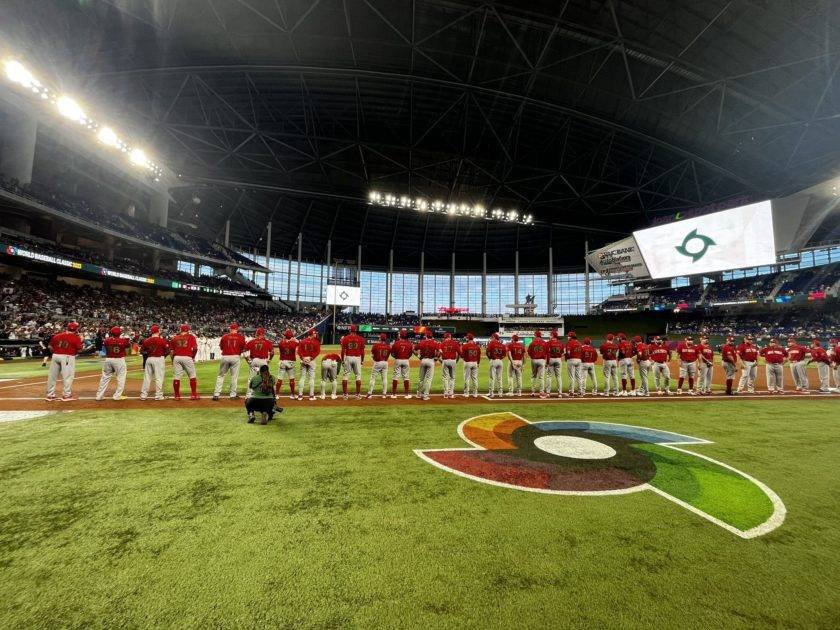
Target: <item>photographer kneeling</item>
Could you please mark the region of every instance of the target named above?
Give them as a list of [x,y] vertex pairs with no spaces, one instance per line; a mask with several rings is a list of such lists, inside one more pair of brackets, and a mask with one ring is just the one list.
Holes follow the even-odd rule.
[[248,423],[253,423],[255,420],[255,412],[261,412],[262,416],[261,424],[265,425],[273,419],[275,411],[282,412],[283,408],[279,407],[275,407],[275,385],[276,379],[271,375],[268,365],[261,365],[259,373],[250,378],[249,387],[251,391],[251,395],[245,402],[248,418]]

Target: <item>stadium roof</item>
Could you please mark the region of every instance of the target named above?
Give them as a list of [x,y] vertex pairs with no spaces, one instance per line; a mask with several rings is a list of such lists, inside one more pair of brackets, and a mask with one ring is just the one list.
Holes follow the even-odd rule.
[[[159,160],[183,176],[172,218],[195,222],[206,236],[217,236],[230,218],[232,244],[264,250],[265,224],[272,217],[274,254],[296,252],[296,236],[302,231],[304,259],[323,260],[327,238],[332,238],[334,257],[353,259],[361,240],[364,265],[385,265],[392,246],[397,266],[415,267],[424,248],[427,267],[447,268],[454,248],[459,268],[479,268],[485,246],[491,268],[510,268],[517,241],[522,269],[546,266],[546,245],[553,243],[556,266],[581,265],[585,238],[595,247],[649,223],[654,216],[745,196],[755,199],[784,195],[837,174],[840,153],[840,13],[833,2],[618,0],[566,0],[486,3],[439,0],[177,0],[160,1],[11,0],[4,5],[2,32],[13,49],[65,82],[65,88],[124,114],[126,124],[143,134]],[[535,226],[520,226],[368,206],[369,190],[511,208],[534,215]]]

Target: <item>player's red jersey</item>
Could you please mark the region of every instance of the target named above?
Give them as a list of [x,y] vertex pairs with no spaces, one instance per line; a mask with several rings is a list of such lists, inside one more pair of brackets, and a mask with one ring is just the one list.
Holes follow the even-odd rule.
[[700,355],[699,350],[697,346],[689,346],[685,345],[678,349],[678,355],[681,361],[690,363],[696,361]]
[[76,355],[83,347],[83,343],[81,337],[77,334],[73,332],[65,331],[52,336],[49,342],[49,346],[54,354]]
[[486,355],[489,360],[501,360],[505,358],[507,353],[506,347],[503,343],[496,339],[491,339],[486,346]]
[[666,363],[670,360],[671,354],[670,350],[666,345],[662,344],[663,345],[651,345],[649,349],[651,359],[657,363]]
[[325,361],[333,361],[337,362],[341,361],[341,358],[339,354],[333,353],[329,353],[325,355],[324,356],[322,360]]
[[364,357],[365,339],[356,333],[349,333],[341,338],[340,342],[342,354],[344,356],[355,356]]
[[294,337],[289,339],[283,339],[278,342],[279,359],[282,361],[296,361],[296,354],[299,343]]
[[256,337],[247,342],[245,346],[245,350],[248,351],[252,359],[269,359],[273,350],[273,342],[263,337]]
[[619,358],[632,358],[634,355],[634,348],[632,342],[628,340],[624,339],[618,343],[618,353]]
[[697,346],[697,347],[701,357],[709,362],[713,362],[714,358],[714,350],[710,345],[706,344],[701,344]]
[[190,333],[179,333],[172,337],[169,343],[171,352],[173,356],[189,357],[194,358],[198,350],[196,337]]
[[737,350],[734,345],[730,344],[725,344],[721,349],[722,362],[732,364],[737,364]]
[[602,357],[605,361],[610,360],[616,360],[618,352],[618,348],[614,342],[610,341],[605,341],[600,347],[600,353]]
[[808,350],[805,346],[796,344],[787,348],[787,356],[791,362],[797,362],[805,359],[805,356]]
[[637,361],[645,361],[650,359],[650,346],[642,342],[637,342],[634,346],[634,351]]
[[528,356],[532,359],[546,359],[548,355],[548,345],[544,339],[540,338],[534,338],[529,345],[527,351]]
[[391,347],[391,354],[395,359],[404,360],[411,358],[414,350],[414,346],[410,340],[401,338],[394,341]]
[[562,341],[558,338],[551,338],[548,342],[548,354],[549,358],[563,358],[565,351],[565,346]]
[[461,347],[461,356],[465,362],[473,362],[480,363],[481,352],[480,348],[475,341],[466,341]]
[[507,346],[507,352],[511,360],[523,361],[526,351],[524,346],[522,342],[516,341],[518,342],[510,342]]
[[757,360],[759,353],[758,348],[753,344],[742,343],[737,347],[737,352],[740,357],[743,361],[749,361],[753,362]]
[[386,342],[378,341],[371,346],[371,354],[374,361],[378,362],[387,361],[390,355],[391,349],[390,345]]
[[427,338],[420,341],[417,345],[417,349],[418,353],[421,358],[435,358],[439,348],[439,344],[433,339]]
[[229,332],[221,337],[219,344],[222,356],[235,356],[239,355],[244,351],[246,344],[245,337],[239,333]]
[[590,344],[581,344],[581,359],[583,363],[596,363],[598,356],[597,350]]
[[788,352],[780,346],[771,346],[764,347],[759,353],[764,357],[766,362],[772,364],[783,364]]
[[830,349],[830,354],[832,359],[835,364],[840,364],[840,344],[836,344],[833,348]]
[[307,358],[314,359],[320,354],[321,348],[321,344],[319,339],[315,337],[306,337],[299,342],[297,350],[298,354],[301,358]]
[[442,341],[439,346],[442,359],[449,360],[457,360],[461,354],[461,345],[453,339],[449,338]]
[[105,347],[106,358],[125,358],[126,354],[126,349],[131,343],[129,339],[125,337],[117,337],[109,336],[104,339],[103,343]]
[[167,355],[169,351],[169,343],[164,338],[157,336],[153,336],[145,339],[142,343],[141,347],[143,352],[149,357],[163,357]]
[[566,346],[565,350],[565,354],[567,359],[580,359],[582,355],[581,354],[581,350],[582,344],[578,340],[573,338],[568,340]]
[[819,363],[829,364],[830,360],[828,354],[826,350],[820,346],[812,346],[808,349],[811,355],[812,361]]

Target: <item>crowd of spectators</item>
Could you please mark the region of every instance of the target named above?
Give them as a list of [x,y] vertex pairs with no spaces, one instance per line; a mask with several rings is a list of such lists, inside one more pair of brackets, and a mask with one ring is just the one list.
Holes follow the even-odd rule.
[[378,313],[362,313],[342,312],[337,314],[336,320],[338,324],[348,324],[353,323],[367,325],[415,326],[419,324],[419,319],[417,315],[411,314],[393,314],[388,316]]
[[762,275],[723,281],[711,283],[708,287],[705,302],[711,304],[722,302],[740,302],[753,301],[760,302],[770,295],[779,277],[779,273],[770,273]]
[[782,337],[793,336],[801,340],[808,340],[815,337],[825,340],[840,335],[840,313],[824,309],[815,310],[804,307],[776,312],[771,316],[752,313],[735,315],[727,314],[692,317],[688,319],[681,318],[671,326],[669,332],[679,335],[707,333],[711,335],[725,336],[730,334],[739,337],[749,333],[761,339],[767,339],[775,336]]

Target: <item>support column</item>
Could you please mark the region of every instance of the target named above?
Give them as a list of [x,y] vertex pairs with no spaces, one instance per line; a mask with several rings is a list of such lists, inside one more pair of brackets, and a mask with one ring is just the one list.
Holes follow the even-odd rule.
[[7,180],[17,179],[20,185],[31,183],[37,134],[37,119],[32,114],[25,112],[10,112],[3,130],[2,141],[2,159],[0,159],[0,170]]
[[229,219],[225,221],[224,236],[224,247],[230,247],[230,221]]
[[451,264],[449,288],[449,304],[450,308],[454,308],[455,304],[455,252],[452,252],[451,257]]
[[418,281],[418,315],[420,320],[422,321],[424,310],[424,274],[425,252],[420,252],[420,267]]
[[589,269],[588,256],[589,252],[588,241],[585,241],[585,256],[584,260],[585,264],[584,280],[585,290],[585,314],[589,315],[590,311],[590,284]]
[[393,248],[389,250],[389,263],[388,272],[386,278],[386,317],[390,317],[393,311],[392,305],[393,297],[393,276],[394,254]]
[[292,264],[292,257],[291,252],[288,254],[287,265],[287,288],[285,300],[291,301],[291,280],[292,272],[291,274]]
[[[328,285],[331,280],[331,239],[327,240],[326,259],[326,284]],[[323,288],[322,291],[322,295],[324,300],[324,304],[326,308],[326,298]]]
[[[267,224],[266,251],[265,260],[265,267],[269,269],[271,254],[272,223],[269,221]],[[268,292],[269,284],[269,273],[266,271],[264,281],[264,289]]]
[[553,249],[550,245],[548,251],[548,267],[547,290],[547,314],[552,315],[554,312],[554,298],[553,267]]
[[[357,276],[356,280],[361,287],[362,259],[362,244],[360,243],[357,249]],[[356,307],[354,312],[358,313],[360,309]]]
[[296,289],[296,310],[299,311],[300,309],[300,285],[301,283],[300,278],[301,272],[302,250],[302,233],[299,233],[298,238],[297,266]]
[[483,253],[482,280],[481,281],[481,315],[486,318],[487,312],[487,254],[485,250]]
[[167,192],[163,191],[158,191],[153,193],[150,200],[149,217],[151,222],[160,226],[166,227],[168,223],[168,216],[169,196]]
[[[515,252],[514,271],[514,304],[519,304],[520,301],[519,296],[519,253],[518,248]],[[519,310],[517,307],[514,314],[518,314]]]

